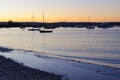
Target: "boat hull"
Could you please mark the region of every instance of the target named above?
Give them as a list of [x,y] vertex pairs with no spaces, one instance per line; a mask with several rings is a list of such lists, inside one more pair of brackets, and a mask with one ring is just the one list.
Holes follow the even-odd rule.
[[39,31],[39,29],[28,29],[28,31]]
[[52,33],[54,31],[48,30],[39,30],[40,33]]

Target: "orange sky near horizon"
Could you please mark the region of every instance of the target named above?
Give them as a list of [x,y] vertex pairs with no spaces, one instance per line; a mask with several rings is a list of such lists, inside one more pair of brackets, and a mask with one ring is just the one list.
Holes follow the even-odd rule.
[[1,0],[0,5],[0,20],[1,22],[4,21],[12,20],[18,22],[25,22],[25,21],[29,22],[33,21],[33,20],[32,16],[34,12],[35,20],[35,22],[41,22],[43,21],[42,16],[43,18],[43,9],[45,13],[45,22],[62,22],[66,20],[68,22],[84,22],[88,21],[88,16],[90,16],[90,21],[93,22],[104,22],[106,18],[107,20],[105,21],[112,22],[120,22],[120,4],[120,0]]

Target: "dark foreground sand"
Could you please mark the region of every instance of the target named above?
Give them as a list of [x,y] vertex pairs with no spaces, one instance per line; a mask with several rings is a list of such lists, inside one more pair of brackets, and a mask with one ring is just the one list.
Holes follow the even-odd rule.
[[[8,59],[4,58],[6,57],[0,56],[0,80],[61,80],[61,77],[63,76],[52,74],[53,73],[49,73],[35,69],[30,68],[16,62],[12,60]],[[0,52],[3,52],[10,51],[6,49],[8,48],[0,48]]]

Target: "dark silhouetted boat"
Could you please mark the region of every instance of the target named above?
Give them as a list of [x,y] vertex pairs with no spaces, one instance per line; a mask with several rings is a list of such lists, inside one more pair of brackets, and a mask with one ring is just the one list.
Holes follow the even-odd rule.
[[95,29],[95,27],[93,26],[86,26],[86,29]]
[[78,24],[79,25],[74,26],[77,28],[83,28],[83,26]]
[[31,28],[33,29],[28,29],[28,31],[39,31],[39,29],[37,28]]
[[42,33],[52,33],[54,31],[50,30],[39,30],[41,34]]
[[105,23],[101,23],[98,27],[99,28],[109,28],[114,27],[108,24],[109,23],[103,22]]
[[112,28],[113,26],[107,23],[107,18],[105,16],[105,21],[98,26],[98,28]]

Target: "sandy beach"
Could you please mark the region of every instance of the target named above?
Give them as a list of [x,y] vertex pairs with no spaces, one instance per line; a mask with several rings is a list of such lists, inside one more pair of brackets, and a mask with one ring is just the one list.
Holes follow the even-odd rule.
[[[51,73],[49,73],[35,69],[27,67],[22,64],[20,64],[10,59],[8,59],[2,56],[0,56],[0,80],[61,80],[61,76],[60,75],[56,75]],[[0,47],[0,52],[4,52],[2,53],[7,52],[8,52],[12,50],[13,49],[9,49]]]

